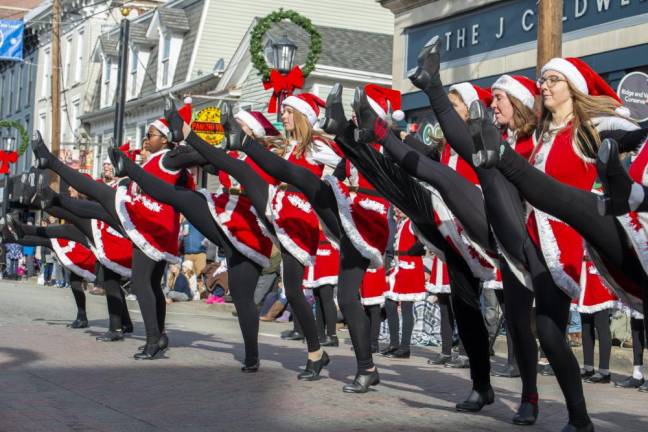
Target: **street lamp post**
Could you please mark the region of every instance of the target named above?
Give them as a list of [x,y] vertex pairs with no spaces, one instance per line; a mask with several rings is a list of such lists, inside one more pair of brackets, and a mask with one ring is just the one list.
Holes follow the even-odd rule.
[[[4,176],[4,182],[2,204],[2,224],[6,223],[6,217],[8,209],[9,187],[8,181],[9,179],[9,171]],[[11,151],[13,143],[13,137],[3,137],[4,145],[3,147],[5,151]]]
[[[272,42],[273,62],[274,68],[283,75],[287,75],[293,67],[294,59],[297,48],[297,45],[288,38],[285,33],[284,36],[278,40]],[[281,91],[278,98],[277,121],[281,121],[281,107],[283,100],[286,96],[285,91]]]

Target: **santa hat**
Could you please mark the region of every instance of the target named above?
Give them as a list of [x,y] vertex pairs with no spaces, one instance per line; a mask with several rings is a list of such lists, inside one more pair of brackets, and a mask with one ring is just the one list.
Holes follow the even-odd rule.
[[[184,99],[184,105],[177,111],[185,123],[190,124],[192,119],[192,108],[191,106],[192,100],[189,96]],[[161,118],[154,121],[149,125],[154,127],[158,130],[168,138],[170,139],[171,131],[170,131],[168,122],[165,117],[161,117]]]
[[616,101],[621,102],[620,98],[601,76],[596,73],[590,66],[578,58],[567,57],[565,58],[554,58],[544,65],[541,71],[541,75],[550,70],[562,73],[574,87],[583,93],[593,96],[608,96],[614,98]]
[[281,134],[274,126],[261,112],[241,110],[237,114],[233,115],[235,119],[239,120],[249,127],[257,138],[263,138],[267,136],[277,136]]
[[316,125],[319,115],[320,107],[326,107],[325,101],[311,93],[302,93],[297,95],[292,95],[283,100],[282,105],[289,106],[306,116],[311,125]]
[[451,85],[448,90],[457,92],[461,97],[466,106],[469,107],[474,102],[478,100],[482,101],[486,106],[490,106],[492,99],[492,94],[489,89],[485,89],[467,82],[464,82]]
[[369,103],[373,110],[384,120],[388,120],[388,105],[391,105],[391,119],[395,121],[400,121],[404,119],[405,115],[401,108],[401,95],[399,91],[373,84],[367,84],[364,89]]
[[491,90],[499,89],[505,92],[509,96],[511,96],[517,99],[533,111],[535,103],[535,97],[539,94],[537,85],[534,81],[526,77],[518,75],[507,75],[505,74],[498,78],[496,82],[492,85]]
[[137,155],[141,153],[140,149],[131,150],[130,147],[130,142],[127,142],[119,147],[119,150],[123,152],[127,157],[133,161],[135,161]]

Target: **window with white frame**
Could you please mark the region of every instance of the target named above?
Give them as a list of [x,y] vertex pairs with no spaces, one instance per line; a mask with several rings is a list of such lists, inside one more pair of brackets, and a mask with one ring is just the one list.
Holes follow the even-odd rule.
[[102,91],[103,101],[102,106],[106,106],[110,104],[111,100],[111,80],[112,62],[110,56],[104,57],[103,65],[102,80],[103,82],[102,87]]
[[[28,66],[27,71],[27,85],[28,83],[25,101],[25,107],[29,106],[32,99],[33,77],[32,71]],[[29,61],[29,65],[33,65],[34,61],[33,57],[30,57],[28,61]]]
[[19,68],[18,79],[18,93],[16,103],[16,109],[18,112],[23,105],[24,91],[24,82],[25,78],[24,73],[24,66],[22,63]]
[[78,120],[79,115],[80,101],[81,100],[77,99],[72,102],[71,119],[72,129],[73,127],[72,133],[75,134],[79,126],[79,118]]
[[39,119],[38,130],[43,136],[43,138],[45,138],[46,124],[46,113],[42,112],[39,115]]
[[15,90],[15,69],[16,68],[12,67],[10,72],[9,91],[8,105],[7,109],[7,113],[10,114],[15,110],[14,100]]
[[50,83],[50,54],[49,50],[44,51],[43,68],[43,76],[41,90],[41,96],[44,98],[48,97],[49,93]]
[[85,31],[83,28],[78,30],[77,34],[76,51],[75,77],[75,82],[81,82],[82,78],[83,65],[83,61],[84,37]]
[[134,98],[137,94],[138,73],[139,65],[138,53],[135,47],[131,47],[130,51],[129,64],[129,80],[128,84],[129,94],[130,98]]
[[71,75],[70,77],[71,69],[72,43],[72,35],[69,35],[66,39],[64,58],[63,71],[63,85],[64,89],[69,87],[71,83]]
[[167,33],[163,33],[162,38],[162,46],[160,51],[161,55],[161,79],[161,87],[167,87],[171,85],[170,68],[171,37],[171,35]]

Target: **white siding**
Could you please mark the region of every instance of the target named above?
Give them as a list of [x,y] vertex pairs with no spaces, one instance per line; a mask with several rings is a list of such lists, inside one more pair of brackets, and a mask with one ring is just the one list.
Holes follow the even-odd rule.
[[387,34],[393,34],[394,24],[394,15],[374,0],[303,0],[298,2],[282,0],[206,0],[207,13],[204,27],[199,38],[200,43],[190,75],[194,78],[199,70],[204,74],[210,72],[218,58],[223,58],[227,64],[255,17],[262,17],[279,8],[292,9],[311,19],[313,24]]

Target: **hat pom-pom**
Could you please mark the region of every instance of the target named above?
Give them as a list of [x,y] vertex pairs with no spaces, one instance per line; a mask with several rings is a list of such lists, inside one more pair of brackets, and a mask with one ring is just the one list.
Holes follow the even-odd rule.
[[187,104],[191,104],[192,102],[192,98],[189,96],[188,96],[184,98],[184,103]]
[[392,113],[392,119],[395,121],[401,121],[405,119],[405,114],[404,112],[400,110],[397,110]]

